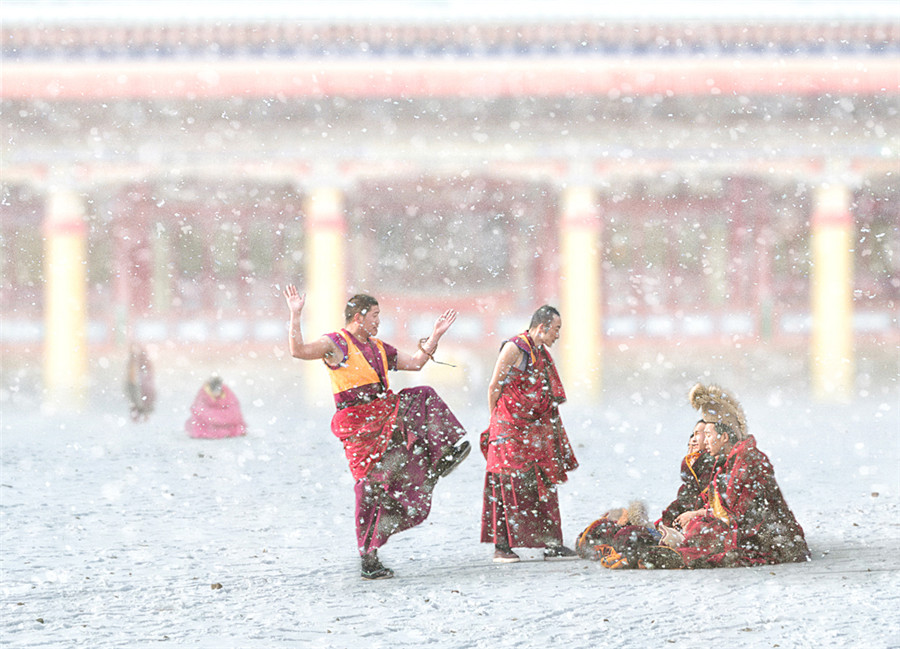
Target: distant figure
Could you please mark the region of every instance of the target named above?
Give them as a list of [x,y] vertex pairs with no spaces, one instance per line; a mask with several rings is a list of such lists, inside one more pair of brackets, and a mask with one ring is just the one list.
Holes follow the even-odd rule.
[[191,408],[191,415],[186,424],[186,431],[190,437],[215,439],[242,436],[246,434],[246,425],[242,416],[238,400],[234,393],[223,383],[221,377],[215,376],[207,381],[198,392]]
[[137,343],[131,343],[127,364],[124,391],[130,405],[130,414],[133,421],[145,421],[154,408],[156,396],[154,385],[152,366],[145,349]]

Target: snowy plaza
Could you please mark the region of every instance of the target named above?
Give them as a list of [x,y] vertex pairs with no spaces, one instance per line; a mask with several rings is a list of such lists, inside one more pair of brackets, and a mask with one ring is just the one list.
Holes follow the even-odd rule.
[[[339,1],[1,0],[0,52],[0,646],[15,649],[123,649],[176,646],[216,649],[575,649],[669,647],[900,649],[900,4],[888,2],[599,2]],[[641,500],[653,522],[677,494],[690,431],[707,426],[731,445],[750,441],[695,411],[687,395],[697,383],[723,386],[739,399],[757,447],[771,460],[780,490],[727,465],[724,451],[690,514],[737,530],[743,513],[719,516],[719,484],[749,484],[758,534],[804,552],[757,567],[620,571],[587,559],[545,562],[541,548],[574,547],[582,531],[607,512]],[[433,444],[397,450],[408,420],[431,414],[436,398],[399,420],[384,387],[391,363],[390,388],[432,385],[465,429],[472,455],[436,485],[429,517],[380,546],[382,527],[364,523],[390,496],[415,502],[385,525],[422,515],[433,482],[458,451],[459,426]],[[565,445],[555,414],[564,386],[568,399],[559,410],[579,466],[569,476],[532,458],[497,470],[498,447],[519,435],[517,416],[542,399],[541,424],[557,450]],[[521,513],[548,522],[538,543],[512,543]],[[495,492],[492,529],[480,544],[486,484]],[[393,471],[409,481],[396,488],[380,477]],[[490,452],[479,453],[480,433],[490,426]],[[371,302],[352,312],[353,295]],[[527,324],[546,307],[544,324]],[[515,413],[496,427],[498,411]]]
[[[522,551],[524,561],[509,566],[491,563],[491,546],[477,543],[485,460],[477,452],[437,487],[432,513],[423,525],[393,537],[380,554],[397,573],[392,581],[360,581],[353,525],[352,483],[340,445],[327,428],[333,409],[327,402],[303,406],[297,361],[273,359],[221,369],[239,396],[249,428],[247,437],[222,440],[191,440],[183,430],[194,388],[206,377],[205,369],[158,368],[161,390],[157,411],[148,423],[130,422],[117,377],[93,411],[78,417],[43,416],[33,404],[5,393],[2,430],[2,635],[12,647],[139,647],[160,645],[249,648],[278,647],[636,647],[701,642],[740,647],[896,647],[900,642],[900,598],[895,591],[900,565],[895,549],[899,533],[898,387],[881,386],[851,405],[819,406],[805,399],[800,388],[773,386],[742,395],[750,427],[772,462],[786,499],[803,527],[813,555],[809,563],[749,568],[685,571],[611,571],[589,561],[543,562],[539,551]],[[696,414],[687,403],[688,380],[663,381],[638,371],[618,383],[595,408],[564,405],[561,410],[581,465],[560,489],[564,536],[568,543],[606,509],[641,497],[654,517],[671,500],[678,483],[678,464]],[[487,421],[481,395],[439,388],[474,440]]]

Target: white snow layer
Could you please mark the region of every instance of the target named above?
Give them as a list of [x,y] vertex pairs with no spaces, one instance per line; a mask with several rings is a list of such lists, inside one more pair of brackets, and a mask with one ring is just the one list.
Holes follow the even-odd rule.
[[[770,456],[786,499],[806,532],[813,558],[809,563],[752,568],[687,571],[610,571],[591,561],[543,562],[539,550],[524,550],[522,564],[493,565],[491,547],[478,542],[485,461],[477,451],[436,489],[432,513],[424,525],[393,537],[379,554],[397,576],[387,581],[362,582],[354,535],[352,483],[339,442],[329,433],[330,407],[301,405],[298,386],[228,378],[240,401],[251,432],[243,439],[193,440],[182,429],[197,387],[162,382],[158,409],[147,423],[132,424],[116,388],[88,414],[63,417],[5,398],[2,409],[0,638],[7,647],[143,647],[147,646],[379,648],[418,647],[464,648],[547,647],[570,649],[602,647],[900,647],[898,482],[900,478],[900,411],[896,387],[845,406],[814,405],[795,391],[748,395],[735,384],[761,449]],[[581,464],[560,491],[565,542],[573,546],[579,532],[608,508],[642,497],[654,518],[673,499],[679,483],[679,464],[696,414],[688,405],[685,395],[617,395],[613,385],[595,407],[563,405],[563,418]],[[442,388],[442,394],[467,427],[473,444],[488,419],[480,397]]]

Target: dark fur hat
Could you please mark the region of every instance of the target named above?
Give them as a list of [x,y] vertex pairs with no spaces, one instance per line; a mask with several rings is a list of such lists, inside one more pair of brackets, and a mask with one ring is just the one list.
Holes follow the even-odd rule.
[[740,440],[746,439],[748,435],[746,417],[740,404],[734,396],[726,390],[717,385],[711,384],[707,386],[698,383],[690,390],[689,399],[692,406],[701,412],[704,421],[711,423],[721,422],[728,425],[733,429]]

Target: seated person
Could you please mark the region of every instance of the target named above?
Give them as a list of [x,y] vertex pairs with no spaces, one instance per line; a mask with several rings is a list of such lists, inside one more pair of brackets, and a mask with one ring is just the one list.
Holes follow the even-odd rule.
[[767,456],[757,449],[755,438],[747,433],[747,426],[742,408],[730,394],[718,386],[697,384],[692,390],[690,397],[692,405],[701,410],[706,423],[706,449],[715,459],[715,470],[706,495],[706,505],[700,509],[684,512],[675,518],[675,524],[684,530],[684,538],[673,547],[681,556],[684,567],[695,568],[746,566],[805,561],[809,559],[809,551],[802,529],[789,508],[775,479],[774,470]]
[[670,533],[676,517],[684,512],[702,507],[703,503],[701,495],[705,490],[712,473],[712,458],[705,450],[705,422],[701,419],[695,425],[689,438],[688,451],[681,464],[681,483],[676,498],[663,512],[655,527],[648,522],[643,503],[636,501],[630,504],[628,509],[618,509],[607,512],[585,529],[579,537],[576,549],[580,557],[602,561],[608,567],[638,567],[647,548],[658,545],[662,537]]
[[660,535],[648,519],[644,503],[640,501],[632,501],[627,508],[612,509],[593,522],[579,535],[576,545],[576,551],[580,557],[600,561],[604,567],[617,568],[638,567],[645,548],[658,545]]
[[186,430],[191,438],[222,438],[246,435],[246,425],[242,416],[239,403],[235,395],[222,381],[221,377],[215,376],[205,382],[197,394],[191,408],[191,415],[186,424]]
[[695,510],[703,506],[703,500],[701,495],[707,488],[714,469],[714,458],[705,450],[705,423],[701,418],[695,425],[689,440],[687,454],[682,461],[680,474],[682,483],[678,490],[676,497],[663,511],[661,517],[657,521],[657,526],[663,525],[672,528],[676,517],[685,512]]

